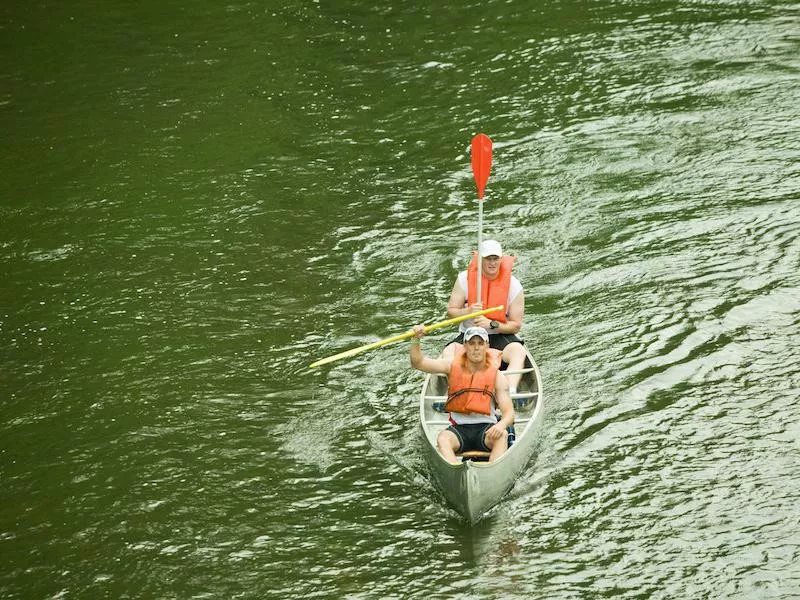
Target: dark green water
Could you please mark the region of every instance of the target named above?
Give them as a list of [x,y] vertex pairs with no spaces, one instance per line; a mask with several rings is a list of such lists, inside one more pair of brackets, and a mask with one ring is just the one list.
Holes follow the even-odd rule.
[[[145,2],[5,3],[0,10],[0,118],[4,150],[0,170],[0,596],[7,598],[798,598],[800,584],[800,5],[786,2],[502,2],[423,4],[312,1],[189,4]],[[447,295],[476,238],[477,214],[469,165],[468,140],[480,130],[494,138],[495,162],[488,189],[485,231],[520,257],[517,273],[527,290],[525,337],[542,369],[547,408],[535,457],[510,495],[480,524],[471,528],[450,511],[429,483],[416,442],[416,394],[423,378],[408,367],[405,344],[308,373],[310,361],[443,317]],[[433,353],[450,331],[425,342]]]

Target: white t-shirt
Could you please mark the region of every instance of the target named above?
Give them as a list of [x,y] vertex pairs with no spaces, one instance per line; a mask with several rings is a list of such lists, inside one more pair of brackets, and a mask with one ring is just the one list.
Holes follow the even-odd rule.
[[[505,304],[506,310],[506,314],[508,314],[508,310],[514,300],[523,290],[521,282],[512,274],[509,289],[508,298]],[[468,282],[467,271],[463,271],[458,274],[457,283],[461,288],[465,296],[467,296]],[[461,322],[458,330],[463,333],[470,327],[474,326],[474,321],[472,319]],[[488,329],[487,333],[492,334],[497,333],[497,329]]]
[[451,422],[459,425],[464,424],[491,423],[493,424],[498,422],[498,420],[494,413],[495,409],[494,403],[492,403],[492,415],[486,415],[478,413],[463,413],[451,412],[449,415]]

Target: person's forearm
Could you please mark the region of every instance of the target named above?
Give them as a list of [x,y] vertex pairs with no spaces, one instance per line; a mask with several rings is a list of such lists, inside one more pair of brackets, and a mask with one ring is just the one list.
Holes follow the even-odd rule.
[[462,316],[469,313],[469,307],[464,307],[452,306],[448,305],[447,312],[448,316],[452,318]]
[[515,421],[515,414],[513,410],[503,412],[503,416],[499,423],[500,423],[503,428],[507,428],[513,425]]
[[512,401],[510,395],[506,395],[506,399],[499,402],[497,407],[501,410],[502,417],[499,422],[503,428],[513,425],[515,421],[515,413]]
[[517,321],[510,320],[504,323],[499,323],[499,327],[497,329],[497,333],[510,334],[516,334],[520,331],[521,327],[521,323]]
[[423,354],[421,350],[421,346],[419,338],[413,338],[411,342],[410,351],[410,359],[412,367],[418,368],[423,359]]

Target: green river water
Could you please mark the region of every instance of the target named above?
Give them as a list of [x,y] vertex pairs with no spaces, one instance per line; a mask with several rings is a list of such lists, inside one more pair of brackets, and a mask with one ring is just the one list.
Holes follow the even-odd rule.
[[[383,2],[311,0],[279,2],[7,2],[0,7],[0,123],[4,147],[0,174],[0,598],[687,598],[800,598],[800,4],[778,0]],[[468,142],[479,131],[495,140],[483,231],[520,258],[515,271],[526,289],[526,316],[522,334],[541,368],[547,407],[530,464],[509,495],[478,524],[470,526],[448,507],[432,484],[417,443],[417,396],[423,377],[409,367],[405,342],[309,372],[311,361],[443,318],[447,297],[477,238],[477,211]],[[425,339],[430,354],[454,333],[451,329]]]

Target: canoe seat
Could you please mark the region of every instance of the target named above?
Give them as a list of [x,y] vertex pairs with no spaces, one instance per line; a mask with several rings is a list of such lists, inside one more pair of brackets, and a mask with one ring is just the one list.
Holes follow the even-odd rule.
[[467,460],[472,460],[478,462],[484,462],[488,461],[490,454],[489,452],[475,450],[456,454],[457,457],[462,458],[462,461]]

